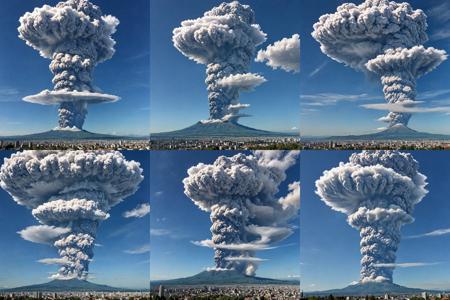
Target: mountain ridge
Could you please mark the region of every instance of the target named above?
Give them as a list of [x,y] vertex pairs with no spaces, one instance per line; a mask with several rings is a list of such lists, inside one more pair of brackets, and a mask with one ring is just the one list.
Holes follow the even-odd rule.
[[440,134],[435,134],[417,131],[406,126],[401,124],[397,124],[382,131],[374,133],[361,135],[334,136],[323,138],[317,138],[320,140],[326,139],[327,140],[339,141],[362,140],[426,140],[450,140],[450,135]]
[[298,285],[300,284],[298,280],[285,280],[266,278],[253,276],[249,276],[245,275],[233,270],[225,271],[212,271],[203,271],[195,275],[189,277],[167,280],[151,281],[151,286],[166,285],[176,285],[180,286],[199,285],[237,285],[252,284],[257,285],[262,284],[285,285]]
[[416,288],[412,288],[399,285],[394,283],[388,282],[369,282],[367,283],[359,283],[354,285],[350,285],[344,288],[340,289],[334,289],[322,291],[306,292],[305,295],[321,296],[325,296],[331,294],[335,296],[364,296],[369,295],[378,296],[387,294],[394,295],[404,295],[419,294],[422,292],[437,293],[442,291],[435,290],[431,290]]
[[0,136],[0,140],[10,140],[33,141],[56,140],[125,140],[140,139],[145,137],[118,136],[107,134],[103,134],[95,133],[84,130],[77,131],[61,130],[50,130],[43,132],[39,133],[22,135],[6,136]]
[[67,280],[53,280],[46,283],[23,286],[12,288],[4,289],[0,291],[5,292],[106,292],[133,291],[137,291],[138,289],[135,290],[131,289],[111,287],[111,286],[100,284],[96,284],[88,281],[76,279],[71,279]]
[[151,138],[162,139],[182,139],[180,138],[188,139],[228,137],[233,137],[237,138],[242,137],[275,137],[290,136],[294,137],[299,135],[297,134],[281,133],[257,129],[231,122],[216,122],[206,123],[198,122],[183,129],[168,132],[154,133],[151,134]]

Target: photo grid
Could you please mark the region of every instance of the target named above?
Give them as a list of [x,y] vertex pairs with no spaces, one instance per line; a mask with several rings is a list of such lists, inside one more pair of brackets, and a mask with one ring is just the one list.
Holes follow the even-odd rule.
[[450,172],[450,97],[449,78],[450,2],[441,0],[214,0],[6,0],[0,2],[0,242],[0,300],[161,300],[165,299],[396,300],[450,300],[450,204],[448,200]]

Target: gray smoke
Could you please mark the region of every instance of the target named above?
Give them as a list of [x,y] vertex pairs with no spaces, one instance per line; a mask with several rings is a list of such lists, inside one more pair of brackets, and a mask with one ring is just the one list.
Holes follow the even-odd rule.
[[[26,235],[28,240],[41,242],[46,240],[51,241],[58,250],[61,259],[43,259],[47,263],[54,261],[61,265],[60,271],[51,278],[60,279],[67,279],[76,278],[85,280],[89,272],[89,264],[92,259],[94,244],[99,223],[109,217],[108,211],[125,198],[135,193],[143,178],[139,163],[132,161],[127,161],[120,152],[49,151],[24,151],[13,155],[5,160],[0,170],[0,186],[10,194],[17,203],[31,209],[34,217],[43,225],[39,226],[33,226],[33,230],[24,230],[20,232],[22,236]],[[44,240],[41,233],[36,237],[36,231],[41,232],[46,231]]]
[[[386,100],[391,103],[415,100],[416,92],[416,79],[432,70],[447,58],[445,51],[432,48],[425,49],[422,44],[428,41],[426,15],[421,9],[413,10],[409,3],[398,3],[387,0],[367,0],[360,4],[346,3],[338,7],[336,13],[323,15],[314,26],[313,37],[320,43],[322,52],[331,58],[339,62],[358,70],[375,72],[381,79]],[[391,112],[388,116],[380,119],[387,122],[392,126],[399,124],[407,125],[411,116],[409,113]]]
[[299,182],[292,183],[289,187],[290,191],[286,197],[276,198],[279,186],[286,178],[286,170],[295,164],[298,155],[296,151],[287,152],[279,151],[258,151],[251,155],[238,154],[231,157],[221,156],[212,164],[205,164],[201,163],[188,169],[188,177],[183,180],[185,194],[201,209],[210,213],[212,239],[196,242],[197,245],[207,246],[215,249],[215,270],[228,270],[233,269],[248,275],[254,275],[258,264],[262,260],[255,257],[255,251],[273,248],[273,244],[286,238],[294,232],[287,222],[297,216],[300,199]]
[[[229,120],[236,121],[239,117],[230,109],[230,105],[239,105],[239,95],[240,91],[255,87],[266,80],[260,76],[249,73],[249,68],[256,51],[256,47],[266,41],[266,35],[256,23],[254,12],[248,5],[241,5],[238,1],[229,3],[224,3],[204,13],[204,16],[196,19],[183,21],[180,27],[173,30],[173,43],[177,50],[190,59],[207,66],[207,77],[206,82],[208,91],[209,109],[210,113],[209,120]],[[242,87],[233,80],[233,76],[243,76],[247,78],[253,76],[253,84],[249,87],[250,79]],[[233,82],[233,84],[222,84],[225,82]]]
[[[100,8],[86,0],[69,0],[59,3],[54,7],[47,5],[26,13],[20,18],[19,37],[28,45],[37,50],[42,56],[51,60],[50,69],[54,76],[53,81],[54,87],[53,91],[46,90],[34,96],[24,97],[25,101],[43,104],[59,104],[59,128],[63,129],[72,128],[82,128],[87,111],[87,104],[106,101],[116,101],[118,97],[105,94],[98,94],[92,83],[92,72],[96,65],[111,58],[115,52],[114,48],[115,42],[111,37],[119,23],[115,17],[108,15],[102,15]],[[82,92],[85,96],[78,97],[77,92]]]
[[339,167],[326,171],[316,182],[316,192],[326,204],[334,210],[344,213],[348,215],[347,221],[353,227],[359,230],[361,238],[360,249],[362,255],[361,264],[361,282],[391,282],[394,268],[385,266],[394,266],[396,259],[396,253],[401,237],[401,227],[414,221],[412,215],[415,205],[420,202],[426,194],[426,176],[418,172],[419,164],[410,154],[394,151],[364,151],[358,154],[352,154],[348,163],[340,163]]
[[[380,55],[375,58],[370,60],[366,65],[367,69],[379,75],[382,81],[385,98],[390,104],[397,103],[407,103],[416,100],[416,79],[430,72],[448,58],[444,50],[438,50],[432,47],[426,48],[422,46],[415,46],[411,48],[399,48],[386,50],[384,54]],[[391,112],[384,120],[392,125],[399,124],[407,125],[411,115],[410,113]]]

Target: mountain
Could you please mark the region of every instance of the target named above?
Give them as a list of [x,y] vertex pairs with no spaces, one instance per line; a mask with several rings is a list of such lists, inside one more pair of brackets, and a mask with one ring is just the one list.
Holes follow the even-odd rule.
[[0,137],[0,140],[9,140],[32,141],[37,141],[60,140],[112,140],[141,139],[136,137],[119,136],[104,134],[93,133],[88,131],[82,130],[73,131],[67,130],[52,130],[48,131],[34,134],[14,136],[10,136]]
[[370,282],[366,283],[359,283],[354,285],[350,285],[342,289],[336,289],[323,291],[311,292],[304,293],[308,295],[323,296],[331,294],[335,296],[360,296],[371,295],[376,296],[388,294],[391,295],[406,295],[419,294],[424,291],[429,292],[433,292],[435,293],[440,291],[435,291],[413,288],[406,287],[402,286],[389,282]]
[[324,138],[327,140],[339,141],[362,140],[450,140],[450,135],[436,134],[421,132],[412,129],[404,125],[400,124],[397,124],[384,130],[376,133],[363,135],[335,136]]
[[166,286],[171,285],[185,286],[190,285],[299,285],[299,281],[295,280],[282,280],[250,276],[245,275],[233,270],[227,271],[204,271],[193,276],[189,277],[169,280],[159,281],[152,281],[151,284],[152,287],[162,285]]
[[196,124],[180,130],[170,132],[156,133],[151,133],[151,139],[194,139],[211,138],[232,137],[236,138],[243,137],[286,137],[290,136],[294,137],[299,135],[297,134],[282,133],[260,130],[256,129],[232,122],[213,122],[209,123],[197,122]]
[[76,279],[71,279],[69,280],[54,280],[47,283],[25,286],[8,289],[0,290],[3,292],[106,292],[129,291],[133,291],[129,289],[111,287],[111,286],[97,284],[87,281]]

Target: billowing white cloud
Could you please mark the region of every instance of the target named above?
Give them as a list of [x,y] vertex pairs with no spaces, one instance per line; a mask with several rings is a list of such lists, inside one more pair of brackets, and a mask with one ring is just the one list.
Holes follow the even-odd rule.
[[298,34],[294,34],[289,38],[285,38],[270,45],[264,50],[259,50],[257,55],[256,62],[265,62],[266,64],[274,69],[280,68],[288,72],[298,73],[300,70],[300,37]]
[[65,227],[59,227],[44,225],[36,225],[34,226],[30,226],[18,232],[19,235],[24,239],[31,242],[45,244],[50,244],[57,240],[62,235],[69,233],[72,229]]

